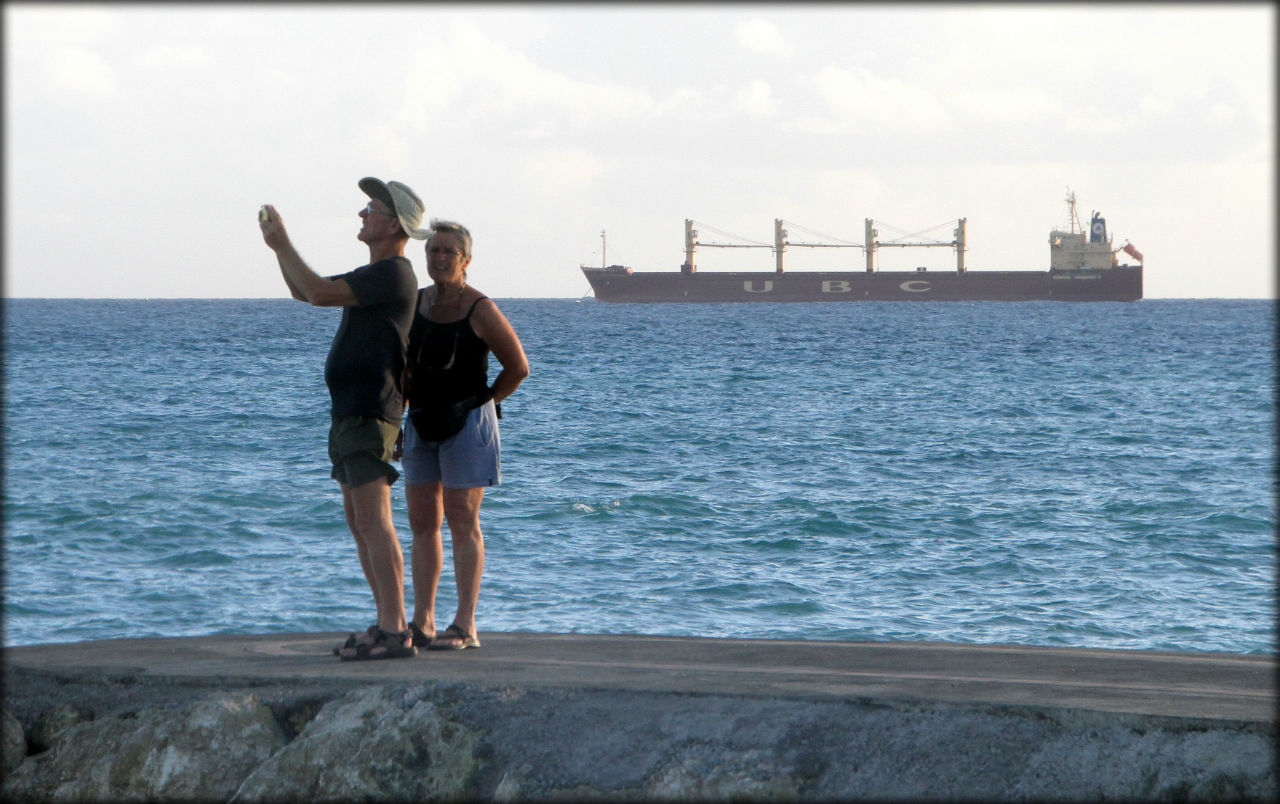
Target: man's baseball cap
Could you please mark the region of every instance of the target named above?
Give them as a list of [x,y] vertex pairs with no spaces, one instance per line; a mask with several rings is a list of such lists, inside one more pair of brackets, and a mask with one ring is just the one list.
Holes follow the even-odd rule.
[[431,233],[427,230],[418,228],[424,212],[424,203],[407,185],[397,181],[384,182],[374,177],[365,177],[358,182],[359,188],[372,198],[380,200],[396,213],[402,227],[408,236],[420,240],[426,240]]

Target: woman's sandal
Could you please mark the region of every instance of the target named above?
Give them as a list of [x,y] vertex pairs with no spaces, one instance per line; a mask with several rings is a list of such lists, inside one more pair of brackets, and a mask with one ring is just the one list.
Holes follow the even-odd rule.
[[412,641],[412,632],[409,628],[399,633],[386,631],[379,628],[372,642],[356,644],[354,653],[343,652],[338,657],[344,661],[354,661],[405,658],[415,656],[418,652]]
[[479,648],[481,644],[475,634],[466,634],[456,623],[451,625],[430,642],[427,650],[459,650],[473,648]]
[[435,634],[427,634],[413,622],[409,622],[409,627],[412,633],[414,647],[427,648],[435,637]]
[[341,656],[343,650],[349,650],[354,649],[358,645],[361,638],[367,635],[370,639],[365,642],[370,641],[376,634],[378,627],[376,623],[367,628],[361,635],[353,632],[349,634],[345,642],[341,645],[333,648],[333,655],[337,656]]

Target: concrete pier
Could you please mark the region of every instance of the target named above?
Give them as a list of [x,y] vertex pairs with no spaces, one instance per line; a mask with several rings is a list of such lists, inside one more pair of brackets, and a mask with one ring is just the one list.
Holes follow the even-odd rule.
[[4,649],[5,705],[27,727],[56,705],[71,704],[100,718],[157,707],[175,707],[216,694],[250,693],[279,712],[293,712],[306,700],[312,708],[373,687],[409,691],[451,722],[480,736],[464,790],[475,798],[705,798],[744,797],[855,798],[1266,798],[1276,795],[1274,755],[1277,665],[1275,656],[934,643],[853,643],[642,636],[481,632],[482,648],[383,661],[341,662],[330,651],[346,634],[283,634],[115,640]]

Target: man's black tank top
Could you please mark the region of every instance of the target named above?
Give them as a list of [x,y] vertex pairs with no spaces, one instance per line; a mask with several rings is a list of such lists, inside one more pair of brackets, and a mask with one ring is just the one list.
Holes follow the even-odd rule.
[[426,289],[419,291],[419,298],[409,335],[406,387],[406,394],[411,408],[440,405],[460,401],[486,391],[489,347],[473,330],[469,320],[477,304],[486,297],[482,296],[475,301],[461,320],[447,323],[432,322],[421,313],[421,301]]

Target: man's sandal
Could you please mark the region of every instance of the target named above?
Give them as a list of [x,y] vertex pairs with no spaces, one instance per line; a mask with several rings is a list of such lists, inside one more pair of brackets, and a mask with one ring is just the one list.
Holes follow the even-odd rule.
[[475,634],[467,634],[456,624],[452,624],[429,643],[428,650],[459,650],[473,648],[479,648],[481,644]]
[[365,640],[367,642],[372,640],[378,629],[378,625],[375,623],[368,628],[361,635],[353,632],[349,634],[346,640],[343,644],[333,648],[333,655],[340,656],[342,651],[354,649],[359,643],[362,637],[367,636],[371,639]]
[[412,631],[408,629],[398,633],[378,629],[372,642],[357,644],[353,653],[343,652],[338,656],[342,661],[357,661],[402,658],[416,656],[417,650],[412,643]]

